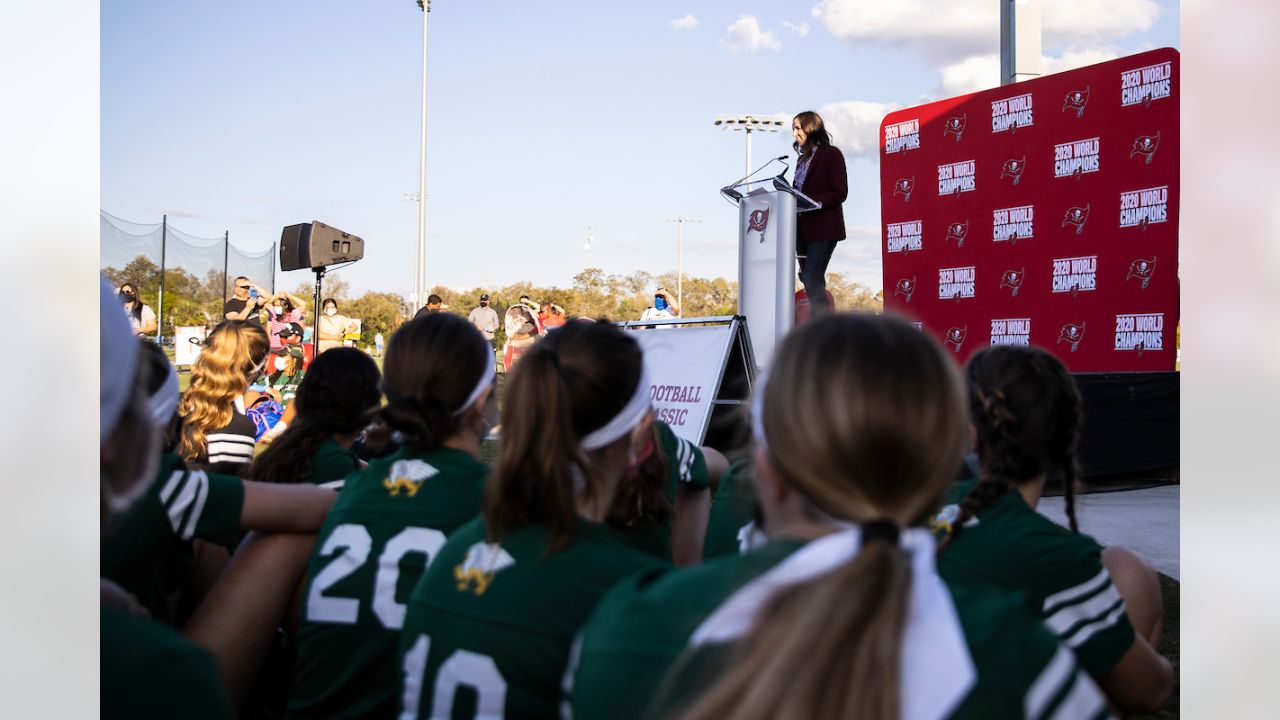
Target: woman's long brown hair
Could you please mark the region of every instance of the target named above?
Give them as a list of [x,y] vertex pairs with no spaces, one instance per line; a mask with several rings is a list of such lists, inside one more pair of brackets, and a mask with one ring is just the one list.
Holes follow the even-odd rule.
[[[546,525],[550,551],[561,549],[571,542],[579,497],[588,501],[604,490],[594,468],[596,458],[614,446],[586,454],[581,449],[582,438],[606,423],[628,403],[641,378],[642,352],[634,339],[611,324],[578,320],[569,322],[537,342],[520,360],[507,384],[502,411],[503,438],[500,453],[487,487],[484,514],[490,541],[497,541],[510,531],[535,523]],[[575,489],[575,478],[580,478],[583,487]]]
[[226,426],[232,418],[235,398],[243,395],[254,378],[249,374],[263,362],[269,350],[269,338],[260,325],[246,321],[225,321],[217,326],[205,341],[203,349],[192,366],[190,383],[180,402],[178,411],[183,420],[179,450],[180,455],[189,462],[195,462],[206,449],[206,433]]
[[[884,519],[904,528],[923,524],[943,494],[964,449],[967,423],[958,372],[935,341],[898,318],[844,313],[815,320],[794,331],[777,351],[764,398],[764,425],[770,463],[782,480],[810,503],[815,513],[858,522]],[[741,641],[721,678],[681,716],[686,720],[790,718],[864,718],[890,720],[899,717],[900,660],[911,580],[910,559],[895,543],[868,540],[852,560],[824,575],[782,590],[766,605],[749,634]]]

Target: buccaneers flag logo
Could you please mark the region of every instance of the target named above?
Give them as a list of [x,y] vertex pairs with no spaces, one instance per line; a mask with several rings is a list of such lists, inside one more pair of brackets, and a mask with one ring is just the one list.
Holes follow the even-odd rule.
[[894,293],[896,295],[905,295],[905,302],[911,303],[912,295],[916,287],[916,277],[908,279],[904,278],[897,281]]
[[968,222],[967,219],[964,223],[954,222],[948,226],[947,231],[946,241],[950,241],[955,240],[957,243],[957,247],[962,247],[968,230]]
[[1086,327],[1084,323],[1077,325],[1073,323],[1066,323],[1061,328],[1057,343],[1066,342],[1070,344],[1070,351],[1075,352],[1084,335]]
[[965,129],[967,118],[967,114],[963,115],[949,117],[944,126],[944,138],[949,134],[955,135],[956,141],[959,142]]
[[956,327],[952,327],[948,330],[944,339],[945,344],[954,345],[954,352],[959,353],[967,335],[967,326],[962,328]]
[[1002,275],[999,287],[1003,288],[1007,287],[1011,288],[1011,296],[1016,297],[1023,282],[1025,275],[1025,268],[1014,270],[1015,269],[1006,270]]
[[1078,118],[1082,117],[1089,98],[1090,88],[1086,87],[1084,91],[1075,90],[1066,94],[1062,111],[1070,109],[1074,109]]
[[1141,258],[1133,260],[1130,264],[1126,280],[1136,278],[1141,280],[1141,289],[1146,289],[1150,281],[1156,265],[1157,258],[1153,256],[1152,260],[1146,260]]
[[893,193],[894,196],[901,195],[904,197],[904,202],[909,202],[911,194],[914,188],[915,177],[908,178],[900,178],[895,183]]
[[1153,160],[1154,154],[1159,145],[1160,139],[1160,132],[1157,132],[1154,136],[1150,135],[1142,136],[1134,140],[1130,155],[1130,159],[1136,155],[1143,155],[1146,164],[1150,164]]
[[1075,235],[1081,235],[1090,214],[1091,204],[1087,204],[1083,208],[1079,207],[1072,207],[1067,210],[1064,216],[1062,227],[1070,224],[1075,226]]
[[1015,186],[1019,184],[1020,178],[1025,168],[1025,155],[1023,158],[1006,160],[1002,165],[1001,178],[1007,177],[1011,177]]
[[750,214],[748,224],[748,232],[753,231],[760,231],[760,242],[763,243],[765,238],[764,235],[768,223],[770,212],[770,208],[766,206],[765,208],[755,210]]

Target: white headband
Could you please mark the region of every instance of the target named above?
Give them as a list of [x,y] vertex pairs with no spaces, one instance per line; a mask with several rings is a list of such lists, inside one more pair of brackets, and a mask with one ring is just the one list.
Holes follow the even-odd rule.
[[483,391],[492,385],[494,375],[496,370],[495,359],[495,353],[490,350],[486,352],[487,359],[485,371],[482,373],[476,385],[462,405],[457,410],[452,413],[454,417],[461,415],[475,403]]
[[153,424],[162,428],[167,426],[178,406],[180,397],[178,377],[172,363],[166,363],[167,369],[167,376],[163,384],[148,400],[148,411]]
[[[902,650],[899,694],[902,719],[907,720],[935,720],[948,717],[966,696],[976,681],[976,671],[949,591],[936,572],[934,562],[936,548],[933,536],[921,527],[901,532],[900,545],[910,557],[912,572]],[[813,540],[765,573],[745,585],[723,602],[694,632],[689,641],[690,647],[728,643],[750,632],[760,611],[777,592],[833,571],[856,557],[861,545],[861,529],[855,526]]]
[[580,446],[587,451],[593,451],[606,447],[622,437],[638,425],[651,408],[650,389],[651,385],[647,368],[642,364],[639,382],[631,399],[608,423],[584,437]]

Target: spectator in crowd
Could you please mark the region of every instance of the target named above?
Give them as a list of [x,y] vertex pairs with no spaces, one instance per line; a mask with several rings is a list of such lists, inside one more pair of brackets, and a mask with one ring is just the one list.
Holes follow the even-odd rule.
[[516,362],[534,343],[538,336],[537,326],[533,315],[527,307],[522,304],[517,304],[509,307],[505,315],[505,325],[506,339],[504,347],[504,368],[508,373],[512,370]]
[[470,312],[468,319],[473,326],[477,328],[486,339],[492,343],[496,330],[499,326],[498,314],[490,305],[490,294],[484,293],[479,298],[479,305]]
[[370,423],[380,404],[379,374],[376,364],[367,354],[354,349],[340,348],[324,354],[313,363],[304,376],[301,371],[301,354],[290,356],[297,368],[296,380],[290,380],[296,389],[296,396],[290,406],[294,411],[285,431],[264,451],[253,460],[247,475],[257,481],[280,483],[310,483],[327,487],[341,488],[343,478],[358,469],[358,461],[350,450],[358,436]]
[[253,421],[246,415],[245,396],[250,384],[261,374],[268,356],[269,340],[261,325],[246,321],[227,321],[218,325],[206,340],[202,351],[192,366],[190,383],[178,407],[183,423],[179,453],[189,464],[227,474],[237,474],[252,459],[257,432]]
[[[380,414],[385,426],[371,435],[374,446],[394,432],[404,438],[400,450],[347,477],[339,498],[318,537],[308,571],[305,613],[297,634],[298,656],[289,702],[289,717],[344,718],[395,718],[401,694],[398,647],[408,599],[429,561],[435,562],[446,537],[480,513],[489,467],[478,459],[480,443],[487,433],[486,409],[494,403],[494,353],[479,333],[462,317],[443,312],[412,320],[393,334],[384,366],[387,404]],[[335,556],[337,548],[350,548],[355,541],[368,548],[370,562],[353,564],[348,550]],[[328,588],[336,567],[343,570],[342,600],[335,604]],[[299,400],[311,389],[309,376]]]
[[347,334],[357,330],[357,324],[353,319],[339,314],[337,301],[332,298],[325,298],[322,303],[322,311],[316,331],[316,336],[318,340],[316,351],[317,355],[330,349],[343,346]]
[[384,346],[384,335],[380,331],[375,334],[374,342],[375,348],[375,357],[382,357]]
[[749,555],[725,557],[693,568],[634,576],[615,587],[601,602],[582,634],[576,672],[567,679],[574,718],[641,718],[898,718],[1099,717],[1106,714],[1105,699],[1019,595],[976,587],[946,587],[934,569],[935,542],[925,523],[953,475],[969,435],[959,378],[939,344],[901,320],[867,315],[824,316],[788,334],[773,358],[768,379],[754,389],[755,478],[769,544]]
[[[148,717],[166,713],[198,719],[232,718],[232,709],[219,680],[217,669],[210,655],[174,631],[134,611],[137,602],[114,584],[103,580],[100,611],[101,683],[101,710],[103,717]],[[138,361],[139,345],[129,324],[119,311],[120,301],[104,282],[100,284],[100,526],[106,539],[115,520],[124,515],[153,484],[162,438],[150,415],[145,387],[149,377],[145,364]]]
[[433,293],[428,296],[426,305],[419,309],[419,311],[415,314],[415,318],[428,314],[437,313],[450,307],[444,303],[441,296]]
[[519,304],[528,310],[534,324],[537,336],[545,335],[545,328],[539,318],[539,312],[540,306],[534,302],[526,294],[519,297]]
[[672,319],[680,317],[680,308],[675,299],[665,287],[660,287],[655,291],[654,304],[646,309],[641,316],[641,321],[664,319]]
[[565,325],[564,309],[560,306],[549,302],[543,302],[539,310],[538,318],[544,328],[548,330]]
[[295,344],[290,344],[282,347],[281,351],[270,361],[273,366],[266,379],[269,393],[278,401],[287,407],[295,397],[299,386],[304,377],[304,354],[301,347]]
[[[957,484],[935,524],[946,532],[938,562],[942,577],[953,583],[982,583],[1026,594],[1034,607],[1043,609],[1045,625],[1057,633],[1118,708],[1127,713],[1155,711],[1171,694],[1175,678],[1170,663],[1158,653],[1163,611],[1157,574],[1144,559],[1121,547],[1102,549],[1093,538],[1078,532],[1074,508],[1074,486],[1077,476],[1076,451],[1081,420],[1081,401],[1075,382],[1059,359],[1037,347],[992,346],[973,354],[966,367],[970,419],[975,430],[978,459],[977,477]],[[1049,476],[1062,479],[1069,531],[1035,510]]]
[[268,331],[272,351],[277,352],[282,348],[279,334],[284,327],[292,322],[300,325],[304,322],[306,305],[304,300],[286,291],[281,291],[270,298],[266,307],[268,320]]
[[[562,680],[569,662],[574,636],[608,586],[629,575],[662,566],[658,560],[625,544],[604,523],[617,491],[651,433],[652,411],[641,349],[632,337],[611,324],[574,322],[556,331],[532,348],[508,383],[502,409],[503,443],[487,487],[483,515],[453,532],[433,558],[407,605],[401,639],[401,718],[454,717],[465,707],[484,717],[559,717]],[[459,685],[478,689],[479,697],[454,692]]]
[[260,286],[252,283],[247,277],[237,276],[233,284],[233,295],[224,305],[223,311],[225,320],[234,321],[247,321],[256,325],[261,326],[259,311],[267,304],[273,296]]
[[120,285],[117,292],[120,300],[122,302],[132,330],[135,335],[144,336],[154,335],[158,327],[157,316],[151,308],[143,303],[133,283],[127,282]]

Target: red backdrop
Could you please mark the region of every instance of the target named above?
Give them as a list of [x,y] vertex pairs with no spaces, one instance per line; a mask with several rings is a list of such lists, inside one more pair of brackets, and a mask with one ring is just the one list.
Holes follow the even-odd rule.
[[987,343],[1034,344],[1054,352],[1074,372],[1173,371],[1178,313],[1177,245],[1179,172],[1179,53],[1166,48],[1025,82],[894,112],[881,125],[882,251],[886,307],[919,322],[962,361]]

